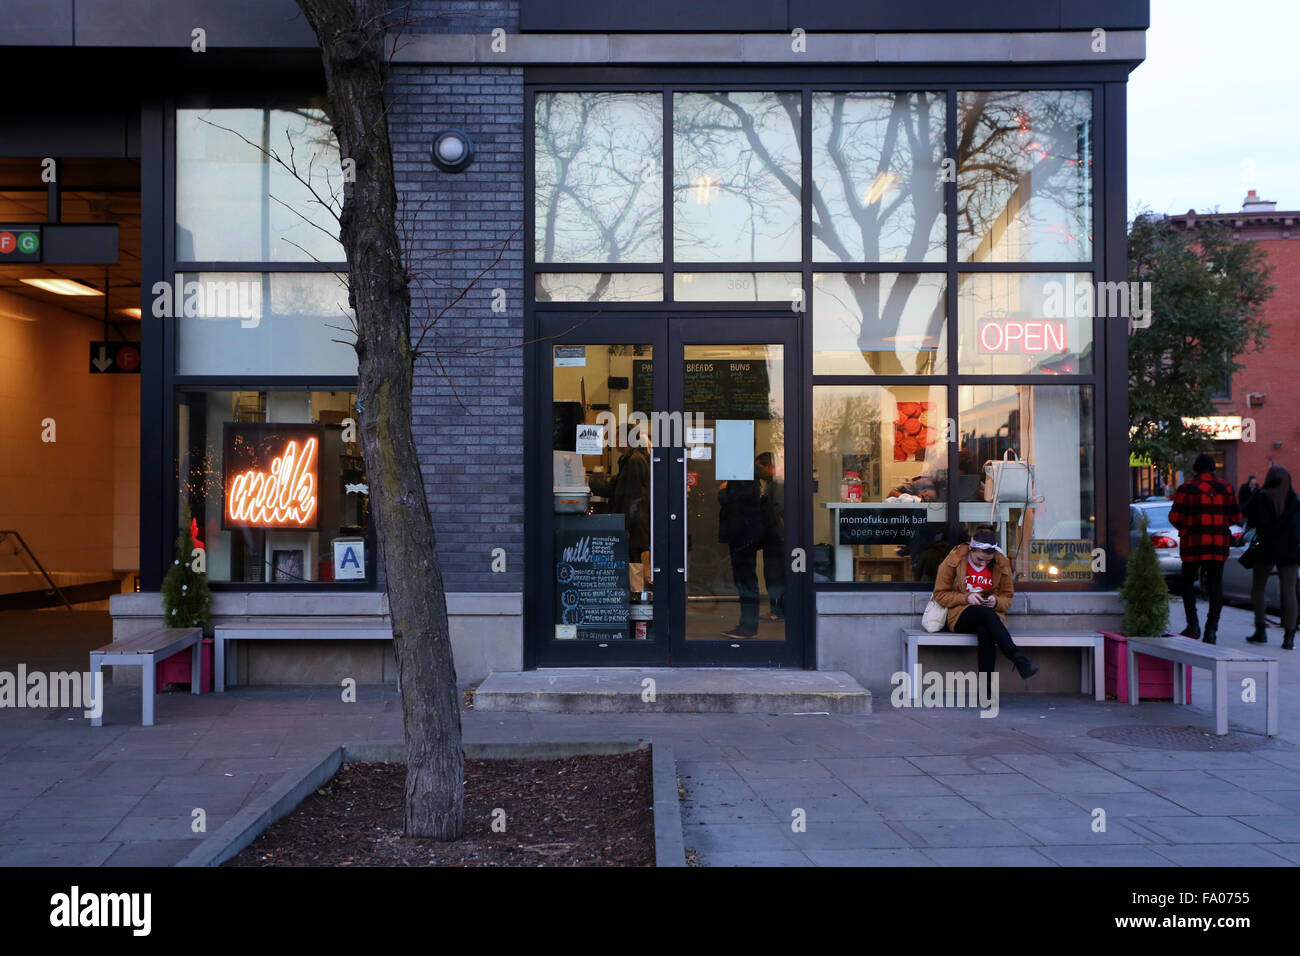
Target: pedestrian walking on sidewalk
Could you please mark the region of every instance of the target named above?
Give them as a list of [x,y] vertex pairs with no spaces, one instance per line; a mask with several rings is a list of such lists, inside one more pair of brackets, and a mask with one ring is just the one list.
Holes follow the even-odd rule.
[[1297,620],[1297,573],[1300,568],[1300,501],[1294,491],[1288,470],[1280,466],[1272,466],[1267,473],[1263,487],[1252,496],[1245,512],[1246,527],[1255,529],[1257,558],[1252,568],[1252,600],[1255,618],[1255,633],[1246,640],[1251,643],[1266,643],[1265,591],[1268,579],[1276,565],[1279,577],[1284,631],[1283,649],[1293,649]]
[[947,609],[946,624],[950,632],[976,634],[978,639],[978,668],[981,673],[990,673],[995,669],[997,648],[1011,659],[1021,677],[1027,679],[1040,669],[1020,652],[1007,629],[1005,615],[1011,604],[1014,592],[1012,565],[997,543],[997,535],[993,530],[981,529],[974,534],[969,544],[958,544],[939,567],[932,599]]
[[1231,543],[1230,526],[1242,522],[1235,491],[1214,476],[1215,463],[1212,455],[1201,453],[1192,465],[1196,477],[1178,486],[1169,515],[1171,523],[1180,531],[1181,586],[1187,625],[1181,634],[1194,639],[1203,637],[1197,617],[1195,582],[1204,573],[1209,604],[1203,640],[1210,645],[1216,643],[1218,625],[1223,603],[1223,571]]

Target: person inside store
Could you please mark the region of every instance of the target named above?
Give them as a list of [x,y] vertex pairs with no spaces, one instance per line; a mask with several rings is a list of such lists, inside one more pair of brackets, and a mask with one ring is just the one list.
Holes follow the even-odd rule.
[[1266,585],[1275,566],[1278,571],[1284,632],[1282,649],[1293,650],[1297,619],[1297,573],[1300,568],[1300,503],[1293,489],[1289,473],[1284,467],[1274,465],[1268,470],[1263,486],[1250,496],[1249,502],[1243,510],[1246,527],[1255,529],[1257,542],[1252,549],[1256,559],[1252,566],[1252,599],[1255,623],[1254,633],[1245,640],[1251,643],[1267,643],[1266,624]]
[[767,590],[769,603],[769,620],[777,621],[785,618],[784,598],[786,582],[785,553],[784,485],[776,476],[774,455],[770,452],[763,452],[755,458],[756,470],[761,489],[760,508],[763,527],[762,545],[764,582]]
[[594,494],[608,499],[608,513],[625,515],[628,538],[631,589],[636,592],[645,588],[640,580],[641,554],[649,549],[650,533],[650,461],[647,448],[633,445],[620,456],[616,473],[612,475],[593,474],[589,476],[589,485]]
[[[1207,453],[1200,453],[1193,463],[1194,478],[1180,485],[1174,495],[1168,519],[1179,532],[1182,593],[1187,624],[1181,635],[1213,644],[1217,642],[1217,630],[1223,603],[1223,571],[1231,544],[1231,526],[1240,524],[1242,520],[1236,497],[1231,487],[1214,476],[1215,459]],[[1204,573],[1209,606],[1203,638],[1197,616],[1195,583]]]
[[976,634],[978,641],[978,668],[981,674],[989,674],[995,669],[997,649],[1001,650],[1013,663],[1020,676],[1027,679],[1039,671],[1039,667],[1020,652],[1006,626],[1006,613],[1011,604],[1014,593],[1012,565],[1000,547],[996,533],[988,526],[981,526],[967,543],[956,545],[940,565],[931,599],[947,609],[946,624],[948,630],[955,633]]
[[735,639],[752,638],[758,634],[759,606],[759,593],[757,577],[757,553],[764,544],[765,533],[762,506],[762,472],[756,460],[753,480],[726,480],[719,487],[719,541],[728,545],[735,586],[739,597],[740,617],[736,627],[722,633],[724,637]]
[[1252,473],[1248,478],[1240,487],[1237,492],[1238,502],[1240,508],[1244,514],[1250,500],[1253,496],[1260,488],[1256,475]]

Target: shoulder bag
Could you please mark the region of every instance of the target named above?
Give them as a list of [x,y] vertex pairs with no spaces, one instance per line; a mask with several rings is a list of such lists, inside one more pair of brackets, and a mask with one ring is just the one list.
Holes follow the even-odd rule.
[[943,630],[946,625],[947,609],[931,597],[922,615],[922,624],[928,632],[937,632]]

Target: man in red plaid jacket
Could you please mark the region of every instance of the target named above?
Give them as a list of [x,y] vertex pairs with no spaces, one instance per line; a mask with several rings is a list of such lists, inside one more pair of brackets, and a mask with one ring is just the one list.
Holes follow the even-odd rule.
[[1201,638],[1197,615],[1194,586],[1201,571],[1206,571],[1209,607],[1203,641],[1210,644],[1217,643],[1217,629],[1223,602],[1222,578],[1231,543],[1230,525],[1243,523],[1236,496],[1231,487],[1214,477],[1215,462],[1211,455],[1201,453],[1194,462],[1195,478],[1182,484],[1176,491],[1170,513],[1170,522],[1180,531],[1181,583],[1187,626],[1181,633],[1186,637]]

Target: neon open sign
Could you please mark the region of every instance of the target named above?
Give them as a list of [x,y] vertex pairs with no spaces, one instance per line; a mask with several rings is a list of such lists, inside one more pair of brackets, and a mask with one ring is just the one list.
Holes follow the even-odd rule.
[[319,500],[319,454],[321,430],[314,426],[243,425],[226,423],[224,437],[223,528],[251,528],[316,530]]
[[1067,351],[1066,323],[1059,321],[1026,319],[1022,320],[1000,320],[988,321],[980,328],[979,339],[981,350],[987,353],[1055,354]]

